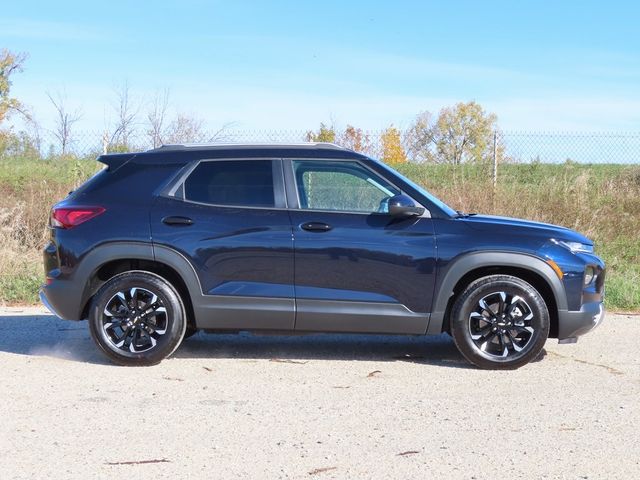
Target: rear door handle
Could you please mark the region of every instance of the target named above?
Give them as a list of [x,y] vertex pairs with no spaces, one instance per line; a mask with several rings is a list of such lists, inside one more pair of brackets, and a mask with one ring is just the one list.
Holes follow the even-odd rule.
[[307,231],[320,232],[326,232],[332,229],[332,226],[323,222],[308,222],[300,225],[300,228]]
[[162,222],[168,225],[191,225],[194,223],[192,219],[187,217],[179,216],[167,216],[162,219]]

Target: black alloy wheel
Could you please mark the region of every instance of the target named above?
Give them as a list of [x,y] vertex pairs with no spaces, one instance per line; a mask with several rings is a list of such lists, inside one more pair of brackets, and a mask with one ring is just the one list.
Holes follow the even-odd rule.
[[184,306],[178,293],[165,279],[153,273],[141,271],[130,271],[117,275],[105,283],[93,297],[89,318],[90,331],[94,340],[103,352],[114,362],[123,365],[155,365],[173,353],[184,337],[187,325]]
[[490,275],[471,282],[457,297],[452,307],[450,317],[451,333],[455,343],[461,353],[468,361],[481,368],[492,369],[515,369],[535,359],[540,353],[548,336],[550,327],[550,316],[545,300],[531,284],[517,277],[509,275]]

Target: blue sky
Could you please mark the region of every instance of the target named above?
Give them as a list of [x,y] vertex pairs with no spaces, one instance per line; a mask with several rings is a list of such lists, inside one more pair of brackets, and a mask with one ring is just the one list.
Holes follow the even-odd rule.
[[7,2],[0,18],[0,47],[29,53],[24,72],[14,78],[14,94],[30,106],[44,127],[51,126],[53,111],[44,92],[66,92],[70,106],[83,109],[82,128],[100,130],[112,114],[113,90],[126,79],[135,98],[146,105],[157,89],[170,88],[173,110],[201,117],[212,130],[231,121],[237,129],[309,129],[324,121],[343,126],[348,123],[367,129],[381,129],[391,124],[406,127],[421,110],[436,112],[444,106],[474,99],[496,114],[504,130],[640,130],[640,5],[633,1],[380,1],[208,1],[192,0],[145,2],[123,1],[96,2],[92,1]]

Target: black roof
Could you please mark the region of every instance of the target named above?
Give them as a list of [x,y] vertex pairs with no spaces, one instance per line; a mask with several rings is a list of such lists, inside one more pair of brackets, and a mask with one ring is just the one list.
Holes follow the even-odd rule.
[[223,159],[236,158],[240,159],[255,158],[299,158],[322,159],[364,159],[368,157],[348,149],[329,143],[306,143],[284,144],[279,143],[259,144],[214,143],[208,144],[164,145],[158,148],[139,153],[107,154],[102,155],[97,159],[111,168],[116,168],[130,160],[137,163],[147,163],[180,164],[202,159]]
[[149,161],[176,162],[180,163],[199,159],[248,158],[300,158],[333,159],[365,159],[365,156],[348,149],[329,143],[315,143],[281,144],[277,143],[265,144],[229,144],[218,143],[210,144],[167,145],[135,155],[138,161]]

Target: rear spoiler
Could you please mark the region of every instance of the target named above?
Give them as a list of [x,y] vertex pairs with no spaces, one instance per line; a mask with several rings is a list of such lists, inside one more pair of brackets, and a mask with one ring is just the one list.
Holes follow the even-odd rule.
[[113,171],[117,169],[126,163],[138,154],[134,153],[118,153],[116,154],[106,154],[100,155],[97,159],[97,161],[107,165],[107,170]]

